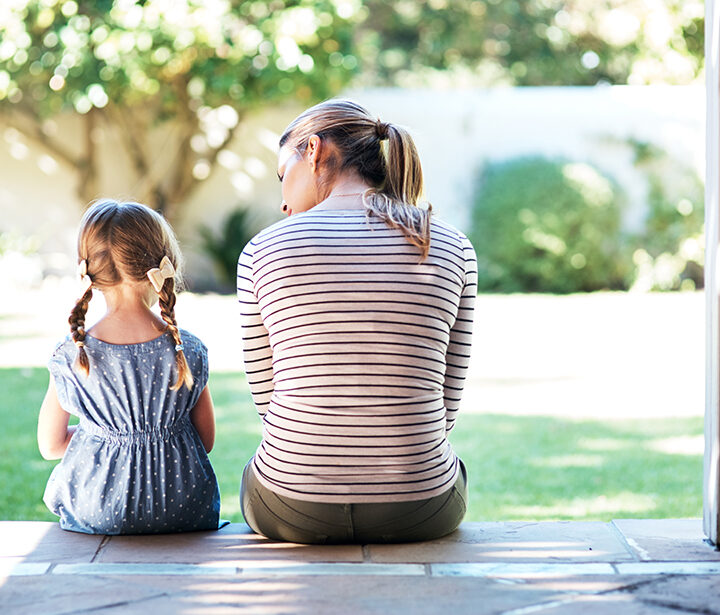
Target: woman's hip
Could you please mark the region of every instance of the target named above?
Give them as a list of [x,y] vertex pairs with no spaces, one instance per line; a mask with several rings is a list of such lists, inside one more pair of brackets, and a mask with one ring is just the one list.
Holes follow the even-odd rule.
[[467,475],[463,462],[458,458],[458,475],[450,488],[435,496],[413,501],[369,503],[331,503],[300,500],[277,494],[259,480],[252,460],[245,466],[240,494],[242,510],[246,521],[253,530],[272,539],[303,543],[335,543],[408,542],[427,540],[441,537],[455,530],[464,516],[467,505]]

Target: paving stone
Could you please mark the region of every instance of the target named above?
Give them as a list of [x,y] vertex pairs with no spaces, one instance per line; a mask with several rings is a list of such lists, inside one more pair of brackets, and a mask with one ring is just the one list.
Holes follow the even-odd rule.
[[238,569],[234,566],[208,566],[200,564],[148,563],[141,564],[133,563],[84,563],[80,564],[58,564],[52,570],[53,575],[119,575],[142,576],[150,575],[173,576],[201,576],[206,575],[215,576],[219,575],[234,576],[238,574]]
[[697,575],[720,574],[720,561],[716,562],[709,562],[705,561],[697,562],[661,562],[639,562],[617,563],[616,567],[619,574],[658,575]]
[[38,575],[45,574],[52,564],[49,562],[26,562],[25,557],[2,557],[0,560],[0,580],[12,576],[17,576]]
[[0,587],[0,611],[5,615],[63,615],[95,609],[109,609],[114,606],[161,595],[164,589],[135,583],[127,578],[89,577],[75,577],[71,579],[61,576],[43,575],[34,576],[10,577]]
[[257,565],[249,566],[245,562],[240,572],[244,577],[257,576],[422,576],[426,576],[427,572],[423,564],[394,564],[334,562],[332,563],[301,563],[278,566]]
[[650,583],[643,584],[633,590],[632,594],[635,599],[648,603],[707,615],[714,614],[720,614],[720,576],[716,575],[706,576],[679,576],[661,577]]
[[0,558],[22,556],[24,562],[36,562],[40,561],[57,562],[90,562],[98,549],[104,537],[100,536],[83,534],[61,530],[57,523],[49,522],[0,521]]
[[[286,613],[296,615],[407,613],[427,615],[450,611],[454,614],[541,615],[678,615],[684,613],[720,614],[720,575],[704,573],[720,571],[720,560],[678,561],[639,561],[610,524],[577,522],[511,523],[467,523],[456,533],[441,540],[411,545],[367,545],[365,563],[360,546],[307,546],[273,542],[253,534],[244,524],[234,524],[219,531],[159,536],[114,537],[110,539],[64,532],[54,523],[0,522],[0,578],[0,610],[3,615],[68,615],[78,612],[131,615],[137,614],[234,615],[241,613]],[[694,541],[692,523],[679,523],[671,540]]]
[[185,583],[184,591],[174,582],[170,585],[164,585],[162,577],[154,577],[150,586],[164,596],[123,605],[121,611],[123,615],[147,615],[148,611],[155,615],[220,615],[244,613],[278,613],[320,615],[330,614],[369,615],[394,613],[420,615],[435,615],[446,612],[456,615],[497,615],[541,601],[557,598],[559,594],[540,588],[520,586],[509,591],[507,585],[484,579],[435,579],[424,577],[348,577],[332,577],[332,582],[322,577],[291,577],[279,579],[255,579],[248,581],[200,578]]
[[510,611],[502,615],[529,615],[537,613],[539,615],[614,615],[618,614],[627,615],[682,615],[684,611],[639,601],[630,596],[614,594],[592,596],[572,597],[534,606],[526,609],[522,609],[517,612]]
[[290,562],[363,562],[362,548],[357,545],[303,545],[275,542],[255,534],[244,524],[231,524],[215,532],[197,532],[178,534],[139,536],[117,536],[110,539],[100,552],[95,561],[105,563],[203,563],[215,565],[235,565],[239,567],[253,563],[257,565],[280,565]]
[[599,575],[597,576],[573,576],[517,579],[507,579],[508,583],[519,583],[540,590],[552,591],[559,595],[596,594],[607,593],[622,590],[652,581],[646,576],[622,575]]
[[643,520],[635,519],[623,519],[612,522],[641,560],[652,561],[720,561],[720,552],[704,541],[705,537],[702,530],[702,520],[698,519]]
[[555,563],[533,562],[514,562],[510,563],[500,562],[469,562],[464,563],[438,563],[430,565],[431,576],[463,576],[517,578],[547,577],[591,575],[612,575],[615,571],[610,563]]
[[371,545],[366,548],[372,562],[418,562],[433,563],[456,562],[531,562],[535,561],[554,562],[609,562],[632,561],[634,557],[608,524],[597,522],[489,522],[485,523],[465,523],[454,533],[438,540],[419,543],[396,545]]

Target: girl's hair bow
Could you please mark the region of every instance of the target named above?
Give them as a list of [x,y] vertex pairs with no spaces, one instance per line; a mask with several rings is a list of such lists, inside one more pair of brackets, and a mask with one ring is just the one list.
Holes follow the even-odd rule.
[[165,279],[174,277],[176,272],[174,267],[168,256],[164,256],[160,263],[159,267],[151,269],[146,274],[156,292],[160,294]]

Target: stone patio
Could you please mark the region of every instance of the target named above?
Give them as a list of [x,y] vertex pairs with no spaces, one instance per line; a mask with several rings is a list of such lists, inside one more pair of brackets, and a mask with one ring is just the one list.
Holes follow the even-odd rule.
[[431,613],[520,615],[540,613],[549,615],[611,613],[634,614],[720,613],[720,553],[704,541],[700,520],[618,520],[611,522],[507,522],[465,523],[456,533],[436,541],[403,545],[374,545],[308,546],[273,542],[252,533],[245,524],[232,524],[217,532],[154,536],[118,537],[89,536],[64,532],[54,523],[2,521],[0,525],[0,611],[4,614],[146,613],[161,614],[302,613],[322,614]]

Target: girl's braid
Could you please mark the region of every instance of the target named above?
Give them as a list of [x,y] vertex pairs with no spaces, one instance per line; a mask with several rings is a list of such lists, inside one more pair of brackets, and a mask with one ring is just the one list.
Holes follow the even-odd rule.
[[71,328],[71,334],[74,342],[78,348],[78,354],[76,360],[76,365],[86,376],[89,375],[90,363],[85,348],[85,317],[88,307],[89,302],[93,295],[92,287],[89,287],[76,303],[72,310],[68,321]]
[[167,329],[171,334],[176,344],[176,357],[178,373],[178,378],[175,384],[171,388],[178,391],[184,383],[190,390],[193,385],[193,378],[186,357],[182,348],[182,341],[175,317],[174,310],[176,301],[175,286],[174,278],[166,278],[159,294],[159,302],[160,312],[163,319],[167,324]]

